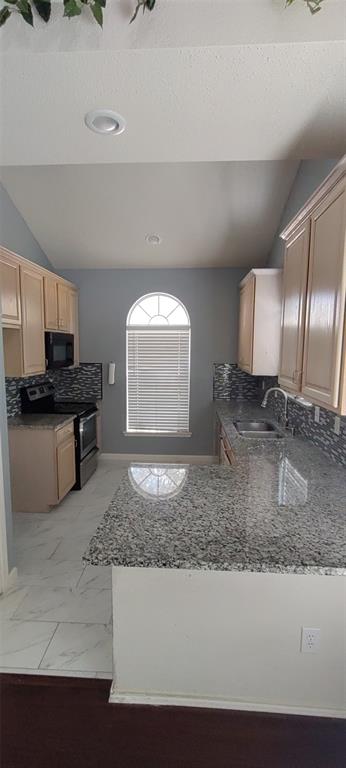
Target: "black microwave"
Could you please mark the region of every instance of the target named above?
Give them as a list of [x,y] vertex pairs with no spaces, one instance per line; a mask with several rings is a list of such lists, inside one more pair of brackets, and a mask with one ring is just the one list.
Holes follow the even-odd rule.
[[45,353],[47,369],[58,369],[71,366],[74,364],[74,337],[72,334],[57,332],[45,332]]

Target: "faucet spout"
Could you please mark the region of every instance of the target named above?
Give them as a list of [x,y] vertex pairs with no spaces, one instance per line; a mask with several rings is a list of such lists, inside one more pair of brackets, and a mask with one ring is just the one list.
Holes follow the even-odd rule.
[[285,402],[284,407],[284,423],[286,427],[288,423],[288,413],[287,415],[288,407],[288,393],[279,387],[271,387],[266,391],[261,404],[261,407],[265,408],[267,406],[268,398],[269,394],[273,392],[277,392],[281,394],[284,398]]

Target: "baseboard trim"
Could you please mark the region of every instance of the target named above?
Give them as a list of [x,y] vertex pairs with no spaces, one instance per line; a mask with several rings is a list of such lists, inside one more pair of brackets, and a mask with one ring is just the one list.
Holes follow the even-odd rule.
[[134,461],[143,462],[153,462],[157,461],[163,463],[207,465],[217,463],[217,457],[212,455],[186,455],[178,454],[180,455],[162,454],[131,454],[109,453],[101,453],[99,458],[112,461],[126,461],[130,462]]
[[195,697],[168,695],[150,695],[143,693],[117,693],[112,686],[110,693],[109,702],[115,704],[137,705],[191,707],[196,708],[221,709],[276,714],[280,714],[300,716],[309,716],[329,718],[346,719],[346,715],[344,711],[340,710],[273,704],[249,702],[242,702],[235,700],[201,698]]

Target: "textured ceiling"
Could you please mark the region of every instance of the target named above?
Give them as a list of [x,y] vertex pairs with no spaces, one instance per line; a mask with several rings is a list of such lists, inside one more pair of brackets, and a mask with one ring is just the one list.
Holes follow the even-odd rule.
[[[130,164],[3,168],[1,179],[17,207],[45,252],[56,268],[128,267],[182,267],[241,266],[248,267],[264,265],[290,188],[297,169],[296,161],[234,163]],[[158,233],[162,239],[162,245],[152,247],[145,242],[145,235]]]
[[[345,49],[343,42],[194,48],[37,54],[22,56],[9,54],[3,57],[2,68],[0,165],[28,165],[81,163],[243,160],[266,160],[340,155],[344,152],[346,111],[345,92]],[[127,130],[120,136],[99,136],[88,131],[84,124],[85,112],[99,106],[118,110],[127,120]]]
[[[3,182],[32,231],[56,267],[263,265],[300,158],[339,157],[346,150],[345,0],[328,0],[320,13],[312,17],[302,1],[285,10],[283,0],[159,0],[154,13],[141,15],[131,27],[127,22],[136,0],[108,0],[103,31],[85,15],[83,19],[69,21],[61,19],[61,0],[48,27],[39,21],[34,31],[15,17],[0,31],[0,162]],[[118,110],[127,120],[126,132],[118,136],[97,136],[84,127],[84,113],[99,106]],[[156,251],[144,243],[147,232],[158,232],[164,240]]]

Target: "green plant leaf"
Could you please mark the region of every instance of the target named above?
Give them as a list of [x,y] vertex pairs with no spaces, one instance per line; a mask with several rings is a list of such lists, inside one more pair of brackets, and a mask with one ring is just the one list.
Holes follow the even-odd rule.
[[152,11],[154,8],[156,0],[146,0],[145,7],[150,11]]
[[103,25],[103,11],[101,5],[97,2],[95,2],[91,5],[91,9],[94,17],[98,24],[102,27]]
[[48,22],[51,14],[51,4],[50,0],[32,0],[33,4],[39,15],[45,22]]
[[16,4],[16,6],[22,17],[30,26],[33,26],[33,18],[32,9],[30,3],[26,0],[18,0]]
[[70,18],[77,16],[81,14],[81,7],[77,4],[76,0],[64,0],[64,16],[66,16]]
[[97,0],[97,4],[99,5],[103,8],[107,7],[106,6],[106,0]]
[[8,19],[11,15],[11,10],[6,6],[4,6],[0,11],[0,27],[3,26]]

